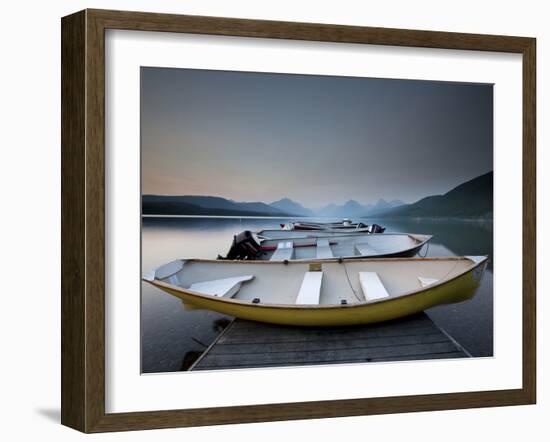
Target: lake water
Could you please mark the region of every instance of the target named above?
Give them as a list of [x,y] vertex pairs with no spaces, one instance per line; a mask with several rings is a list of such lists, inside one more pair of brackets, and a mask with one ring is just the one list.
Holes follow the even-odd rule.
[[[429,316],[474,356],[493,356],[493,236],[492,223],[420,220],[379,220],[371,219],[361,221],[369,224],[375,222],[387,228],[386,232],[400,232],[430,234],[434,236],[427,251],[427,256],[472,255],[489,255],[490,260],[482,282],[474,298],[462,303],[435,307],[426,311]],[[142,316],[141,320],[142,368],[143,373],[183,371],[209,345],[232,318],[208,311],[198,310],[186,311],[178,299],[146,283],[142,283]],[[252,218],[152,218],[144,217],[142,233],[142,270],[146,272],[176,258],[215,258],[218,254],[225,255],[229,249],[233,236],[243,230],[278,229],[280,223],[289,221],[284,219]]]

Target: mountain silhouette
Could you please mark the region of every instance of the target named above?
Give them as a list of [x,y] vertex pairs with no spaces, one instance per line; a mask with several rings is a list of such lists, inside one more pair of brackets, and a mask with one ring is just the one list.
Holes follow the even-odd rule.
[[414,203],[405,205],[380,212],[374,215],[378,217],[435,217],[474,218],[492,219],[493,215],[493,173],[492,171],[463,183],[444,194],[425,197]]

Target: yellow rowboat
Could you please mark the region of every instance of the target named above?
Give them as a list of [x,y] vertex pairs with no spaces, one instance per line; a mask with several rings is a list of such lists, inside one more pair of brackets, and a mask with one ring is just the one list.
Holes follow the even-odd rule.
[[341,259],[279,262],[271,261],[229,261],[192,259],[172,261],[143,276],[145,281],[180,299],[186,307],[211,310],[234,317],[269,323],[302,326],[334,326],[364,324],[389,320],[417,313],[436,305],[460,302],[473,297],[480,282],[487,263],[487,256],[467,256],[461,257],[369,259]]

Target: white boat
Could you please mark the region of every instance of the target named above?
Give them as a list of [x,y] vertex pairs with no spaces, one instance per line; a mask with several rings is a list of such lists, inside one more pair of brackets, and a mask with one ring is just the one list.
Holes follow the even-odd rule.
[[234,237],[232,245],[225,259],[233,260],[238,259],[280,261],[343,258],[411,257],[416,255],[428,242],[433,237],[429,235],[402,233],[376,234],[346,234],[326,236],[326,232],[318,237],[316,233],[309,232],[309,236],[301,236],[273,239],[269,239],[257,236],[248,231],[244,231]]
[[347,231],[345,230],[338,230],[328,229],[312,231],[289,230],[273,229],[265,229],[255,232],[255,235],[259,238],[268,240],[281,239],[310,238],[330,237],[339,236],[361,235],[370,234],[369,228],[363,229],[355,229]]
[[348,219],[345,219],[337,222],[324,222],[302,221],[289,222],[281,225],[281,230],[294,231],[319,231],[323,230],[338,231],[368,231],[372,233],[381,233],[386,229],[375,224],[371,226],[361,222],[355,223]]
[[465,301],[474,296],[486,266],[487,257],[482,256],[464,257],[365,259],[354,260],[294,261],[286,262],[270,261],[175,260],[144,275],[143,280],[178,298],[190,309],[206,309],[245,319],[280,324],[307,326],[330,326],[362,324],[389,320],[417,313],[435,305]]

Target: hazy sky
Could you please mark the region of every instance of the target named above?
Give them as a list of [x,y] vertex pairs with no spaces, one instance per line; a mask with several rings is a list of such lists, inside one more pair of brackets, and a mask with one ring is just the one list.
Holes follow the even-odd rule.
[[412,202],[427,195],[443,193],[460,183],[493,169],[493,86],[489,85],[423,81],[377,79],[156,68],[142,68],[141,98],[142,120],[142,192],[150,194],[184,195],[216,195],[240,201],[273,201],[286,196],[310,208],[354,199],[362,203],[370,203],[381,197]]

